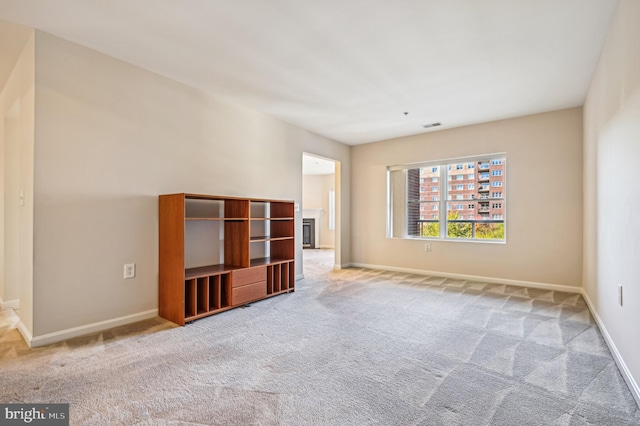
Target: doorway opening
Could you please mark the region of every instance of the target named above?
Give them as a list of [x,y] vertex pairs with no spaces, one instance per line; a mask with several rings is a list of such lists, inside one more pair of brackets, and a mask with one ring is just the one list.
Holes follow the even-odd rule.
[[340,230],[339,217],[340,169],[338,161],[308,153],[303,153],[303,193],[302,200],[303,234],[303,270],[305,274],[319,269],[340,269]]

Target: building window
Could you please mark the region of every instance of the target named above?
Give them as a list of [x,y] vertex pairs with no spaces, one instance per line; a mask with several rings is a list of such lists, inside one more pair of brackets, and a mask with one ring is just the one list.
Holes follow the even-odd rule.
[[501,176],[503,175],[503,171],[501,170],[494,170],[491,172],[492,176]]
[[503,164],[503,160],[499,159],[494,159],[496,160],[491,160],[491,164],[494,165],[501,165]]
[[[506,162],[504,154],[499,154],[438,162],[415,163],[388,167],[388,226],[387,236],[397,238],[436,238],[448,240],[491,241],[506,241],[506,224],[504,218],[506,203],[504,188],[506,179],[506,167],[501,167],[501,177],[493,182],[489,177],[494,170],[490,166],[497,160],[503,166]],[[433,185],[421,188],[420,179],[433,182],[469,179],[463,184],[440,186]],[[483,174],[462,172],[458,170],[473,169],[477,167]],[[489,198],[498,198],[500,203],[489,203]],[[501,214],[499,219],[492,218],[492,211]],[[490,192],[491,187],[500,187],[500,192]],[[490,210],[491,205],[495,210]]]
[[492,205],[492,209],[501,209],[502,207],[502,203],[493,203]]
[[493,214],[492,217],[493,220],[499,220],[503,219],[503,215],[501,214]]

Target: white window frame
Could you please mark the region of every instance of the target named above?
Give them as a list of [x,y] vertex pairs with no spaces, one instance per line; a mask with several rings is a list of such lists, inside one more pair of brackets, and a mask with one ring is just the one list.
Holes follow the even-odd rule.
[[[503,211],[502,223],[504,224],[504,238],[500,240],[477,238],[451,238],[447,236],[447,212],[454,209],[450,208],[449,202],[452,201],[451,196],[451,186],[447,185],[449,178],[449,171],[457,169],[457,164],[471,163],[475,164],[480,163],[491,164],[492,159],[496,157],[502,157],[506,160],[507,156],[505,152],[496,153],[469,157],[420,162],[391,166],[387,166],[387,238],[393,238],[441,240],[459,242],[474,242],[494,244],[506,244],[508,237],[506,207]],[[440,187],[439,210],[440,235],[436,237],[400,236],[394,236],[393,225],[394,221],[393,214],[393,201],[394,196],[392,192],[391,172],[411,169],[432,167],[434,168],[439,166],[440,177],[439,182]],[[500,164],[504,164],[504,175],[501,180],[502,185],[501,188],[503,196],[498,199],[506,200],[507,185],[506,172],[508,166],[503,160],[499,160]],[[406,206],[407,196],[406,192],[402,197]],[[404,220],[406,228],[406,216]]]

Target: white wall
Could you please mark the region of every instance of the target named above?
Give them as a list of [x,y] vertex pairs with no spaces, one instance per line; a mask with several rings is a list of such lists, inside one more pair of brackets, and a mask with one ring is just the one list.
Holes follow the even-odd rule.
[[[587,96],[584,112],[584,288],[592,309],[600,319],[602,329],[610,338],[637,399],[640,404],[640,327],[640,219],[640,192],[638,188],[640,177],[640,56],[637,51],[640,44],[640,3],[636,0],[621,0]],[[623,285],[624,303],[620,307],[617,296],[619,284]]]
[[[0,147],[2,163],[1,193],[0,234],[2,245],[0,252],[0,297],[7,306],[20,306],[17,312],[21,319],[23,332],[31,334],[33,329],[32,298],[33,242],[33,157],[34,135],[33,131],[34,115],[34,34],[20,29],[20,38],[26,37],[26,42],[0,93]],[[19,199],[20,192],[24,195],[24,204],[20,206]]]
[[[34,335],[37,336],[155,309],[158,302],[158,239],[157,198],[158,194],[182,192],[302,200],[302,151],[309,151],[340,160],[346,169],[342,189],[343,198],[349,199],[349,147],[288,125],[262,114],[226,104],[200,91],[42,32],[36,32],[36,56],[35,245],[34,290],[35,300]],[[342,209],[343,241],[342,262],[349,262],[349,207]],[[123,280],[123,264],[137,263],[137,278]],[[297,273],[301,274],[302,242],[297,237]],[[302,215],[298,212],[296,226],[300,231]]]
[[320,211],[319,218],[319,222],[317,227],[319,232],[316,233],[316,248],[335,248],[335,231],[329,228],[329,191],[335,191],[335,175],[305,175],[303,178],[303,209],[312,209]]
[[[354,263],[457,274],[578,287],[582,280],[582,111],[580,107],[566,110],[523,117],[356,146],[352,150],[352,177],[354,190],[352,194],[352,258]],[[448,241],[431,241],[432,253],[424,252],[424,240],[386,239],[386,166],[493,153],[506,151],[507,159],[506,193],[507,199],[507,244]]]

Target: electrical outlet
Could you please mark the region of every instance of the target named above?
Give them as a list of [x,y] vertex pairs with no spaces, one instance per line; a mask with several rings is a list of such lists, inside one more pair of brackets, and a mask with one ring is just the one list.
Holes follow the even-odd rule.
[[295,203],[294,206],[294,210],[297,212],[301,211],[300,210],[300,205],[299,203]]
[[424,250],[426,252],[431,252],[431,243],[425,243]]
[[620,283],[618,286],[618,301],[620,306],[623,306],[623,287]]
[[136,266],[135,262],[130,264],[125,264],[124,267],[124,278],[127,279],[135,278],[136,272]]

